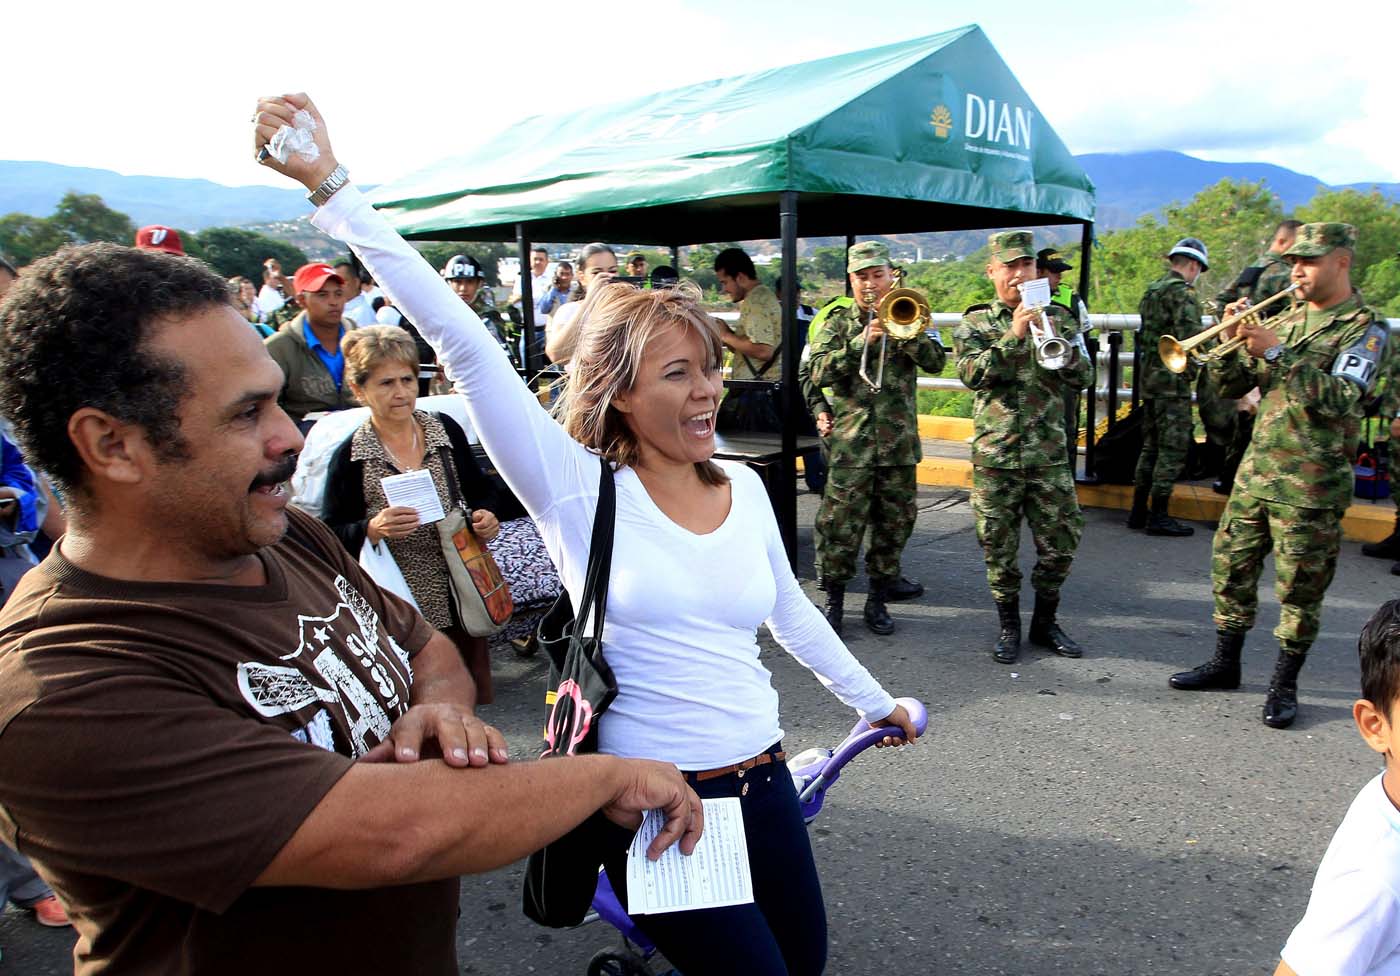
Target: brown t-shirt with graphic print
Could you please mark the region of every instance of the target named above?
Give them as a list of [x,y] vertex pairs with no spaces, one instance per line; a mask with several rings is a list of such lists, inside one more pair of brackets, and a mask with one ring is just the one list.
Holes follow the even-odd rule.
[[433,632],[411,607],[376,587],[319,521],[289,509],[289,536],[257,554],[267,572],[265,586],[128,582],[93,576],[54,553],[24,579],[0,614],[0,837],[29,856],[68,906],[78,935],[76,973],[402,972],[454,974],[458,880],[362,891],[250,887],[323,796],[408,708],[412,658]]

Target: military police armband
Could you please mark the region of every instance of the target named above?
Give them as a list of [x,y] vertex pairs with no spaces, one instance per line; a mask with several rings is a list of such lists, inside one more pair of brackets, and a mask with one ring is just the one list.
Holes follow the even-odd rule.
[[1389,337],[1387,324],[1383,320],[1372,322],[1359,342],[1341,353],[1333,363],[1332,375],[1351,381],[1364,391],[1369,391],[1376,381],[1380,361]]

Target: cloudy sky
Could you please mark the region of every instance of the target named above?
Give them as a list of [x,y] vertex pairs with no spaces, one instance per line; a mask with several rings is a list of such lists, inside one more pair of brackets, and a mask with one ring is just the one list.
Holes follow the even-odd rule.
[[6,6],[4,59],[12,121],[0,128],[0,159],[41,160],[141,174],[207,178],[225,184],[278,183],[277,177],[251,164],[247,120],[258,93],[309,91],[328,118],[339,155],[363,182],[385,182],[498,130],[517,118],[922,36],[974,22],[980,24],[1044,115],[1074,152],[1173,149],[1216,160],[1275,162],[1331,182],[1400,181],[1400,138],[1395,61],[1400,2],[1189,0],[1153,5],[1117,2],[999,5],[943,0],[888,0],[862,8],[845,0],[649,0],[645,2],[493,3],[476,0],[317,3],[244,0],[227,5],[151,0],[112,2],[21,0]]

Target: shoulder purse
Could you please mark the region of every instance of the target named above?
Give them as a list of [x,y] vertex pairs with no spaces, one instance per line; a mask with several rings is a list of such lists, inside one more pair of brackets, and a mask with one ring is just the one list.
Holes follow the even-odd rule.
[[[600,487],[579,614],[574,611],[566,589],[538,625],[538,640],[550,659],[550,676],[546,699],[548,710],[542,759],[597,751],[597,719],[617,696],[617,683],[602,654],[602,635],[613,544],[615,517],[615,488],[611,466],[601,457]],[[616,831],[600,811],[559,839],[531,855],[527,864],[522,902],[525,915],[540,924],[551,927],[568,927],[580,924],[591,905],[604,855],[604,842]],[[592,636],[583,635],[591,621]]]
[[472,531],[467,507],[460,494],[455,467],[449,450],[440,454],[452,505],[444,518],[435,523],[449,574],[449,595],[461,626],[473,637],[487,637],[500,631],[510,620],[514,609],[510,590],[488,548]]

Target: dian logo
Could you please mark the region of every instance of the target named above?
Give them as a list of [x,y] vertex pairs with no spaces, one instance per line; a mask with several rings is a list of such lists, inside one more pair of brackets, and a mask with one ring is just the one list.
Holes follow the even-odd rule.
[[945,104],[939,104],[933,109],[930,119],[930,124],[934,129],[936,137],[940,139],[948,139],[953,125],[953,118],[950,110]]

